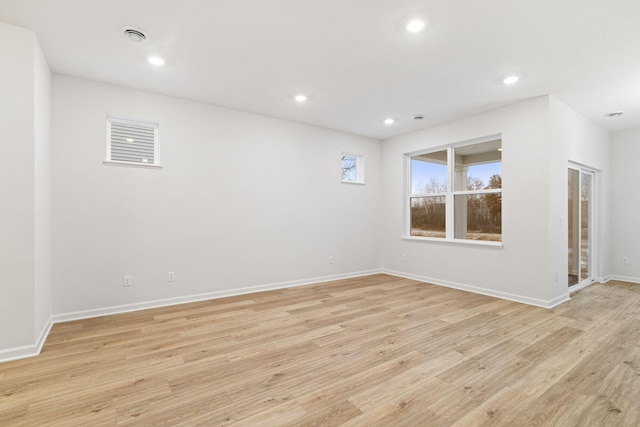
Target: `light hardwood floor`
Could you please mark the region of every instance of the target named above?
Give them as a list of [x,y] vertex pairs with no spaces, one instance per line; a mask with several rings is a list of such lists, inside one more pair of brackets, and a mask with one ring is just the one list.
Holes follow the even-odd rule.
[[617,282],[593,285],[573,295],[572,300],[552,310],[548,310],[385,275],[366,277],[64,323],[55,325],[40,357],[0,364],[0,426],[220,425],[473,426],[640,426],[640,285]]

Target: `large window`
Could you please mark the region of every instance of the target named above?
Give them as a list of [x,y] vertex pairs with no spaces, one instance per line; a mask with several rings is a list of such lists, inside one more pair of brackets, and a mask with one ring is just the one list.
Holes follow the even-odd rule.
[[450,146],[445,148],[408,155],[409,161],[409,232],[410,236],[451,240],[460,240],[502,241],[502,154],[501,139],[493,138],[487,141]]

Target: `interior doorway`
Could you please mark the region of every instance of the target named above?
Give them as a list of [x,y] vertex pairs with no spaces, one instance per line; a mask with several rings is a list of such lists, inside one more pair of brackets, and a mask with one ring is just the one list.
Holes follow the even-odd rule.
[[569,166],[568,171],[568,284],[570,288],[581,287],[594,282],[595,236],[594,232],[595,228],[594,202],[595,198],[595,172],[576,166]]

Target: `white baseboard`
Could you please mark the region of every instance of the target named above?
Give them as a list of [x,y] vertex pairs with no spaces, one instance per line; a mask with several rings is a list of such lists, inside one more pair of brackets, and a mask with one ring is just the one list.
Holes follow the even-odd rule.
[[188,303],[222,298],[232,296],[242,295],[265,291],[288,288],[345,279],[355,278],[380,273],[379,269],[306,279],[240,288],[172,298],[163,299],[131,304],[80,311],[54,315],[53,318],[55,323],[77,320],[149,309]]
[[116,306],[58,314],[52,316],[38,338],[37,342],[31,345],[0,350],[0,363],[39,355],[53,324],[63,322],[116,314],[180,304],[221,298],[226,297],[307,285],[338,280],[354,278],[381,273],[379,269],[305,279],[234,289],[166,299]]
[[625,276],[615,275],[611,275],[609,280],[615,280],[633,283],[640,283],[640,278],[636,277]]
[[545,300],[493,290],[465,284],[437,279],[423,276],[400,272],[392,270],[382,269],[382,273],[416,280],[428,283],[465,291],[494,297],[544,308],[552,308],[570,299],[568,292],[551,300]]
[[39,355],[51,329],[54,323],[53,321],[53,317],[50,317],[40,333],[35,343],[31,345],[16,347],[0,351],[0,363],[31,357]]
[[[570,295],[568,291],[566,293],[555,298],[550,300],[546,301],[545,305],[540,305],[540,307],[551,309],[561,304],[570,300]],[[537,304],[533,304],[531,305],[535,305]]]

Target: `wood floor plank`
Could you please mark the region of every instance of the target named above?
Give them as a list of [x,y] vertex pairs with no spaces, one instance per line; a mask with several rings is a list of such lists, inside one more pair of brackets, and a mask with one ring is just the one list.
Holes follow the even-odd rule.
[[382,274],[369,276],[55,324],[39,357],[0,364],[0,426],[135,426],[139,425],[346,426],[558,426],[640,426],[640,286],[617,281],[590,286],[572,295],[571,301],[549,310]]
[[468,412],[461,418],[452,425],[455,427],[463,427],[470,426],[483,427],[510,426],[510,419],[504,417],[511,412],[517,412],[524,409],[533,399],[529,396],[512,389],[505,387],[491,396],[474,409]]
[[422,387],[440,373],[444,371],[454,364],[462,360],[464,356],[459,353],[453,351],[449,354],[435,359],[431,359],[376,385],[370,385],[354,394],[349,397],[349,401],[355,404],[357,407],[366,412],[378,407],[403,395],[412,389]]

